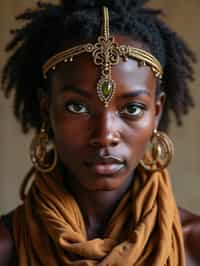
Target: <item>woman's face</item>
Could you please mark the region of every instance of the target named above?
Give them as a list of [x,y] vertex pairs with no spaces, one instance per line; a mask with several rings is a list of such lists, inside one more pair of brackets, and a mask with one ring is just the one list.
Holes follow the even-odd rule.
[[[94,191],[101,190],[112,190],[120,188],[131,176],[145,153],[146,147],[152,135],[153,130],[157,127],[158,121],[161,113],[163,101],[162,96],[155,98],[156,86],[156,79],[151,71],[150,67],[139,67],[137,61],[130,59],[126,62],[122,62],[112,68],[112,79],[116,81],[117,86],[115,94],[109,106],[105,108],[103,103],[98,98],[96,89],[98,81],[100,77],[100,69],[93,62],[91,55],[76,56],[72,63],[60,64],[57,68],[51,75],[51,97],[49,101],[49,111],[51,124],[53,131],[55,144],[61,161],[75,182],[85,189]],[[116,41],[121,44],[133,45],[135,47],[142,48],[141,44],[133,41],[126,37],[121,37],[117,36]]]

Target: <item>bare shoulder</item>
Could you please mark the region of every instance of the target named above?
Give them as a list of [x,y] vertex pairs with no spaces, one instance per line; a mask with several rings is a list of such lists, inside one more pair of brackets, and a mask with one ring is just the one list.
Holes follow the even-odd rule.
[[12,238],[11,237],[6,227],[0,217],[0,266],[9,266],[12,258],[13,246]]
[[187,259],[187,265],[189,266],[193,266],[200,265],[200,216],[193,214],[185,209],[179,208],[180,216],[183,229],[184,240],[186,253]]

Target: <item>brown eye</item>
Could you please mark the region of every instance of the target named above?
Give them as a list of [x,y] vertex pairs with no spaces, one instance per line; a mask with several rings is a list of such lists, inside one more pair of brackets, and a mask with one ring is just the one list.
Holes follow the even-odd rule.
[[72,113],[79,114],[88,113],[88,111],[85,105],[81,103],[72,102],[70,103],[66,103],[65,106],[65,110],[70,112]]
[[137,104],[130,104],[126,106],[121,112],[123,114],[128,115],[134,117],[138,117],[142,115],[143,115],[145,107],[144,109],[144,106]]

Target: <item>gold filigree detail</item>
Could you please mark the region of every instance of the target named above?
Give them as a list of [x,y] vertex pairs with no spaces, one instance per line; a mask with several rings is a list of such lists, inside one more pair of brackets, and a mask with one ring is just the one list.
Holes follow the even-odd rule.
[[130,58],[138,60],[140,66],[149,66],[156,78],[162,79],[163,74],[163,70],[161,65],[159,61],[150,53],[142,49],[141,49],[126,45],[119,45],[115,42],[115,38],[112,36],[110,36],[109,17],[108,8],[103,6],[103,16],[102,31],[102,35],[98,37],[97,43],[94,44],[90,43],[79,45],[58,53],[50,58],[43,66],[43,74],[45,79],[47,74],[51,70],[56,70],[56,65],[62,62],[65,63],[72,62],[75,56],[85,53],[91,53],[93,58],[94,64],[101,67],[101,77],[97,84],[97,93],[99,98],[104,104],[106,108],[113,97],[116,89],[116,83],[112,79],[112,66],[116,65],[120,62],[120,58],[126,61]]

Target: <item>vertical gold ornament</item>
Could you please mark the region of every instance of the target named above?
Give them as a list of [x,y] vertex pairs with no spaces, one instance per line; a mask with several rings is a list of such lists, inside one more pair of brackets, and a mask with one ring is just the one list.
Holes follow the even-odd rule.
[[57,53],[47,60],[47,62],[42,66],[43,74],[44,78],[47,78],[47,74],[50,70],[55,71],[58,64],[61,63],[68,63],[72,62],[74,57],[82,54],[87,53],[91,54],[93,58],[94,64],[100,67],[100,74],[101,76],[97,83],[97,93],[100,100],[107,108],[115,93],[116,87],[116,82],[112,78],[112,66],[117,65],[121,59],[125,62],[130,58],[131,59],[138,60],[139,66],[143,67],[148,66],[150,67],[153,73],[156,78],[162,79],[163,73],[163,69],[159,61],[152,54],[148,52],[143,49],[141,49],[127,45],[120,45],[115,42],[115,38],[110,35],[109,20],[109,13],[107,7],[103,7],[103,16],[102,29],[101,36],[99,36],[96,43],[89,43],[77,45],[72,47],[68,49]]
[[98,37],[98,41],[95,45],[93,52],[94,63],[97,65],[101,66],[101,77],[97,84],[97,93],[100,100],[104,103],[105,107],[108,107],[108,105],[112,99],[114,95],[116,88],[116,84],[114,80],[112,80],[112,66],[117,64],[121,61],[120,60],[119,48],[115,41],[114,37],[110,36],[109,23],[109,16],[108,9],[107,7],[103,7],[103,30],[102,28],[103,36]]

